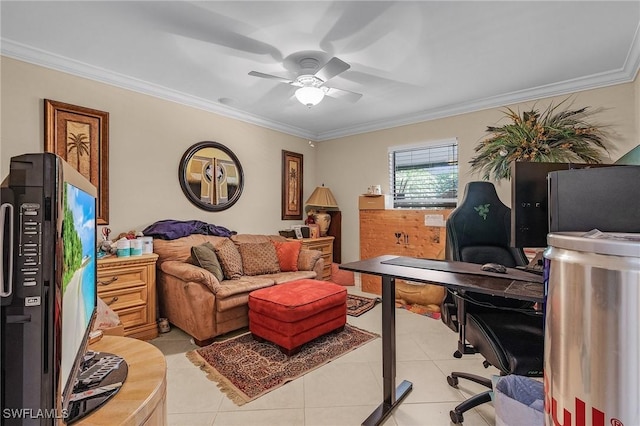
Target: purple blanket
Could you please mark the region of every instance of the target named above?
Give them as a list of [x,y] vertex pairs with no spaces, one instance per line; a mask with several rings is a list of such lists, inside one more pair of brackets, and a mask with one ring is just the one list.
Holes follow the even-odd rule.
[[144,235],[162,239],[171,240],[194,234],[215,235],[213,236],[229,237],[237,233],[224,227],[211,224],[196,220],[182,221],[168,219],[155,222],[142,231]]

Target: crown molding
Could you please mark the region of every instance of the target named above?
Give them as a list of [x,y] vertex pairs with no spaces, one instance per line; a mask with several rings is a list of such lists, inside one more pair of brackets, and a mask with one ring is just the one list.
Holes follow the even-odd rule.
[[388,120],[365,123],[360,125],[322,133],[318,135],[318,141],[333,139],[374,131],[381,130],[464,114],[492,108],[501,107],[512,104],[531,101],[555,96],[571,94],[576,92],[630,82],[634,80],[635,72],[627,72],[623,70],[614,71],[535,88],[477,100],[477,101],[454,104],[410,115],[396,117]]
[[621,69],[592,75],[534,88],[485,98],[474,101],[449,105],[408,115],[393,117],[386,120],[379,120],[320,133],[313,132],[297,127],[269,120],[211,101],[90,65],[6,39],[0,39],[0,53],[4,56],[85,78],[203,110],[241,121],[313,141],[323,141],[423,122],[507,105],[609,86],[633,81],[640,67],[640,26],[639,24],[624,65]]
[[0,37],[0,51],[3,56],[51,69],[73,75],[140,93],[214,113],[230,118],[306,139],[314,139],[318,134],[296,127],[264,119],[255,115],[240,111],[234,108],[148,82],[91,65],[62,56],[54,54]]
[[421,112],[416,114],[401,116],[382,121],[377,121],[317,134],[317,141],[323,141],[407,125],[493,108],[550,97],[564,95],[586,90],[601,88],[614,85],[633,82],[640,69],[640,23],[637,28],[623,67],[617,70],[601,73],[525,90],[507,93],[470,102],[454,104]]

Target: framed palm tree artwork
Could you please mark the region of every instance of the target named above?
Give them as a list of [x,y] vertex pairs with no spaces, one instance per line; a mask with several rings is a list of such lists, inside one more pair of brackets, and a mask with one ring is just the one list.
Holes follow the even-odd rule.
[[98,189],[98,209],[97,220],[99,225],[108,225],[109,211],[109,182],[108,178],[109,116],[107,112],[45,99],[44,103],[45,131],[45,151],[55,153],[77,170]]
[[302,219],[303,206],[302,205],[303,181],[303,155],[298,153],[282,150],[282,211],[281,220],[298,220]]

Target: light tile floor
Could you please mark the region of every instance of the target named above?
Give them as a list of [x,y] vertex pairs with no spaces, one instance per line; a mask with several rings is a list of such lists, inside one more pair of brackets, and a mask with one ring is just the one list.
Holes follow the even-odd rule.
[[[185,353],[196,348],[184,332],[172,326],[172,331],[150,341],[166,355],[168,370],[167,412],[169,426],[223,425],[280,426],[359,425],[382,402],[382,344],[379,338],[277,389],[254,401],[239,407],[229,400],[204,373],[186,358]],[[450,424],[449,412],[458,402],[487,389],[477,384],[461,379],[458,391],[447,384],[446,377],[453,370],[471,372],[488,377],[499,372],[494,368],[484,369],[480,355],[464,356],[461,360],[451,356],[457,346],[457,335],[444,325],[441,321],[411,313],[403,309],[396,309],[397,383],[405,379],[413,382],[413,390],[387,420],[384,426],[437,426]],[[464,415],[464,426],[486,426],[495,424],[493,404],[484,404]],[[376,333],[381,333],[381,303],[360,317],[348,317],[348,323]],[[349,293],[370,296],[354,286],[348,287]]]

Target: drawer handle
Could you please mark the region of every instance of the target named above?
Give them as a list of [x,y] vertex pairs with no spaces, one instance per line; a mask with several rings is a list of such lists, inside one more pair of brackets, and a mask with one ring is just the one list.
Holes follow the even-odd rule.
[[109,285],[118,280],[118,278],[119,277],[115,276],[110,279],[111,280],[105,281],[98,281],[98,285],[102,285],[104,286]]
[[112,298],[109,302],[105,302],[108,306],[118,301],[120,297],[116,296]]

